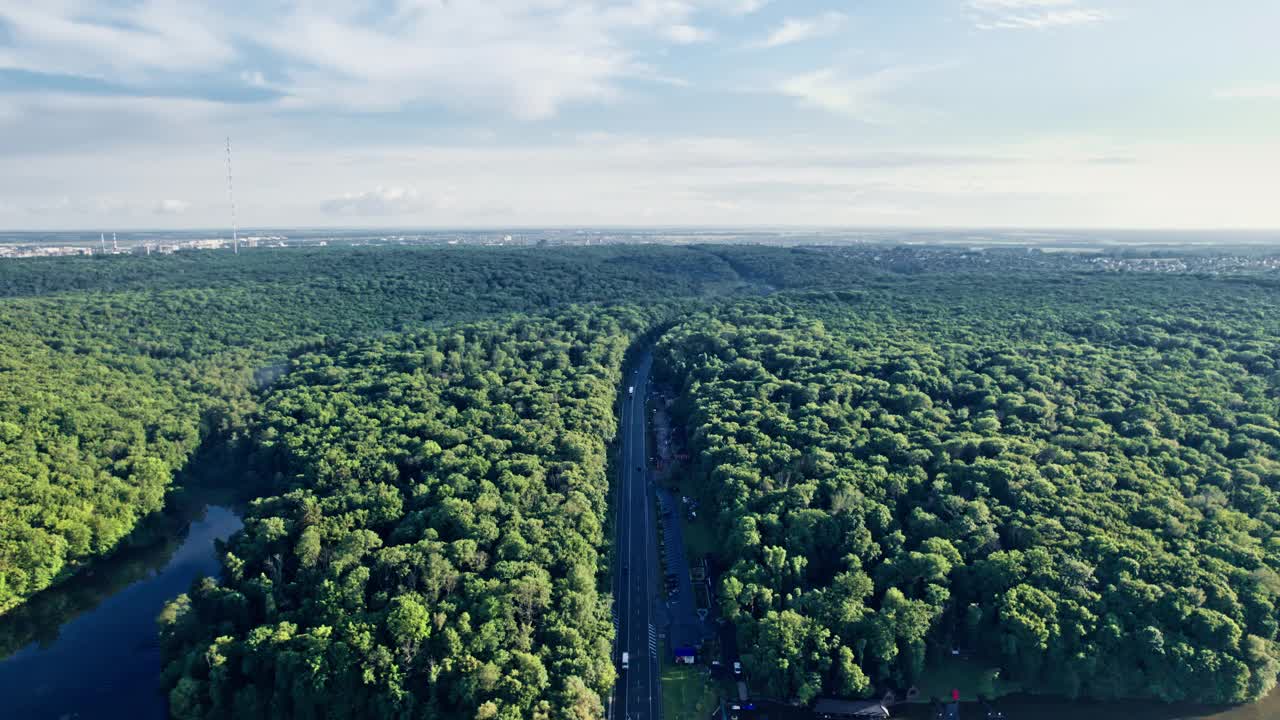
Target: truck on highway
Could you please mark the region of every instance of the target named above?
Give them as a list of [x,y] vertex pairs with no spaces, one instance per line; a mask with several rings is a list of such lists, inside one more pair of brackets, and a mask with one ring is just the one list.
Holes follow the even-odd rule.
[[623,651],[621,657],[621,671],[627,671],[629,667],[629,652]]

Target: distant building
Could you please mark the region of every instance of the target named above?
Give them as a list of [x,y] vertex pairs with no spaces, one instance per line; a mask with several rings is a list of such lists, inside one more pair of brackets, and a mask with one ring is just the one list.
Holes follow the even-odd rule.
[[674,657],[675,663],[693,665],[696,660],[696,653],[695,648],[687,646],[675,648]]
[[206,239],[202,240],[191,240],[184,246],[193,249],[219,249],[227,246],[226,241],[221,239]]

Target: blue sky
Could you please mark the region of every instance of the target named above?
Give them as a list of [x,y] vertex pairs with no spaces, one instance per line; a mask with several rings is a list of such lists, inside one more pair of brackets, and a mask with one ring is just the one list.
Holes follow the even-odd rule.
[[1270,0],[851,0],[382,0],[369,2],[0,0],[0,228],[206,227],[227,224],[228,214],[223,142],[232,136],[241,225],[503,226],[623,224],[1260,228],[1280,228],[1280,49],[1280,4]]

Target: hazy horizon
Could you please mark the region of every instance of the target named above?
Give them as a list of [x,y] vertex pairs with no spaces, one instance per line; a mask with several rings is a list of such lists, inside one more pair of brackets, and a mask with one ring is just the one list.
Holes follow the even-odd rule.
[[[1182,235],[1209,233],[1229,235],[1280,235],[1280,226],[1251,228],[1209,227],[1040,226],[924,225],[878,225],[726,224],[601,223],[593,224],[426,224],[313,224],[283,223],[238,226],[238,234],[283,230],[327,232],[355,231],[402,232],[444,232],[631,231],[648,232],[671,231],[768,233],[810,232],[863,234],[880,233],[960,233],[1035,234],[1058,233],[1063,234],[1100,233]],[[0,227],[0,236],[11,234],[91,234],[96,237],[99,233],[208,233],[212,237],[233,236],[230,226],[206,225],[174,226],[147,225],[93,226],[85,225],[61,227]]]
[[[1094,252],[1128,249],[1244,250],[1248,252],[1280,250],[1280,230],[1212,230],[1000,228],[862,228],[706,226],[653,226],[474,227],[378,226],[311,227],[285,226],[241,228],[238,236],[242,242],[266,240],[266,246],[314,246],[318,244],[359,245],[407,244],[412,245],[470,244],[529,245],[548,243],[553,245],[698,244],[736,244],[818,246],[948,247],[977,249],[1016,248]],[[86,247],[96,252],[101,242],[127,248],[219,240],[229,249],[232,236],[229,228],[140,228],[105,230],[89,228],[65,230],[0,230],[0,247]]]

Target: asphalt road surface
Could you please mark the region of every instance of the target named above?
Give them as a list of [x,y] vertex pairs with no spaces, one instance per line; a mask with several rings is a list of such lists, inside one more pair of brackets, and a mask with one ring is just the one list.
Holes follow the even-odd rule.
[[[623,398],[620,427],[621,449],[620,481],[616,492],[618,561],[614,584],[615,609],[618,619],[618,639],[615,658],[620,672],[610,716],[615,720],[661,720],[657,631],[655,614],[658,565],[654,513],[649,478],[646,439],[646,404],[652,356],[646,351],[629,371],[624,384],[634,388],[634,394]],[[624,651],[629,654],[629,669],[621,671],[621,656]]]

